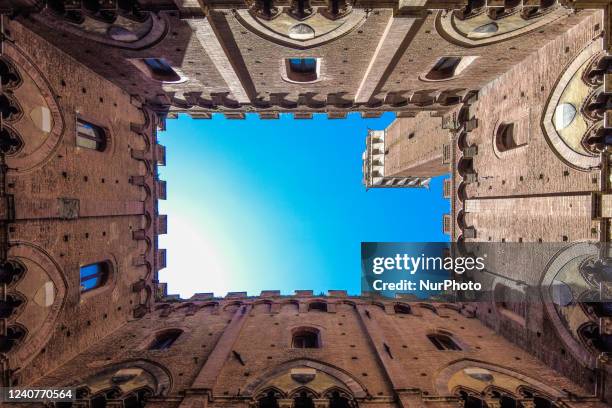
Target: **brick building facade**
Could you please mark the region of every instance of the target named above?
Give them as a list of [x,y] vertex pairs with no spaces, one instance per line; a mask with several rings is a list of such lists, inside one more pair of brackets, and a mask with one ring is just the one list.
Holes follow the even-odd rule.
[[[579,246],[581,242],[609,242],[610,220],[608,151],[611,123],[612,68],[609,60],[611,9],[607,1],[387,0],[374,1],[178,0],[68,1],[6,0],[0,4],[3,13],[0,62],[1,96],[0,171],[1,223],[0,359],[3,385],[74,387],[79,407],[174,407],[343,408],[361,406],[412,407],[603,407],[611,403],[609,354],[612,350],[610,310],[578,302],[563,310],[547,298],[522,314],[507,304],[438,304],[367,299],[336,290],[321,298],[306,290],[287,297],[271,290],[253,298],[236,292],[222,299],[201,293],[186,301],[167,294],[156,273],[165,266],[165,252],[157,246],[157,236],[166,232],[166,218],[157,212],[157,200],[165,198],[165,183],[157,178],[157,166],[165,163],[165,150],[156,142],[156,132],[180,112],[204,119],[217,112],[238,119],[253,111],[270,120],[287,111],[302,120],[321,112],[336,120],[355,110],[367,118],[394,111],[398,118],[388,129],[371,132],[364,160],[364,180],[369,187],[425,187],[430,177],[449,173],[444,194],[451,199],[451,212],[443,222],[453,241],[530,242],[568,242],[568,251],[532,267],[552,282],[559,274],[558,263],[587,259],[577,269],[607,261],[608,256]],[[531,274],[503,270],[507,281],[528,280]],[[603,290],[610,279],[586,273]],[[507,282],[507,290],[521,290]]]

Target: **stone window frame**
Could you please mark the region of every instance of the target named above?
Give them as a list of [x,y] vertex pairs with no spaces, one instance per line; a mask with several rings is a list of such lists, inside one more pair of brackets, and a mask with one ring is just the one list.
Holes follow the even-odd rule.
[[[289,338],[287,342],[290,349],[297,350],[316,350],[324,348],[324,338],[323,329],[314,325],[300,325],[291,328],[289,332]],[[317,335],[317,347],[295,347],[294,344],[295,335],[305,331],[309,331]]]
[[[323,80],[322,70],[323,62],[323,58],[316,56],[293,56],[289,57],[281,58],[280,65],[280,74],[283,81],[290,83],[299,85],[304,84],[311,84],[319,82]],[[290,78],[289,67],[289,61],[292,59],[316,59],[316,79],[307,81],[301,81]]]
[[[147,56],[143,56],[140,58],[132,58],[127,60],[134,65],[147,79],[153,81],[157,83],[166,84],[179,84],[187,82],[189,79],[183,72],[182,70],[173,65],[167,60],[163,57]],[[155,74],[145,62],[148,59],[155,59],[164,60],[167,65],[172,69],[178,78],[174,80],[167,80],[162,77]]]
[[[85,293],[91,291],[93,291],[106,285],[109,279],[111,272],[112,266],[110,262],[106,260],[102,260],[97,262],[80,266],[79,269],[80,273],[81,293]],[[85,274],[83,277],[83,268],[91,267],[96,265],[96,272],[93,274]],[[93,279],[95,280],[95,285],[90,288],[83,287],[83,283],[90,281]]]
[[[436,350],[444,352],[450,351],[451,352],[462,352],[469,351],[469,346],[464,342],[459,339],[455,334],[448,330],[439,328],[441,329],[437,329],[429,331],[426,334],[427,340],[431,342],[432,346],[436,348]],[[449,338],[452,342],[458,349],[450,348],[441,348],[437,346],[432,337],[440,337],[443,336]],[[442,343],[441,346],[445,346]]]
[[[419,74],[419,80],[426,82],[437,82],[450,81],[454,80],[463,76],[479,57],[480,56],[460,55],[443,55],[438,58],[431,64],[428,67],[420,76]],[[436,67],[439,64],[445,59],[449,59],[452,58],[459,58],[459,61],[455,68],[454,67],[453,75],[449,77],[439,78],[431,78],[429,77],[432,72]]]
[[83,266],[104,262],[108,264],[107,276],[104,284],[90,290],[84,291],[80,291],[80,280],[79,283],[79,288],[80,300],[83,301],[109,291],[115,288],[118,274],[118,264],[115,258],[109,254],[102,254],[94,259],[85,260],[78,264],[79,272],[82,265]]
[[[89,118],[77,112],[75,120],[75,147],[81,150],[86,151],[92,151],[100,153],[105,153],[111,151],[111,147],[112,143],[111,133],[109,128],[98,123],[100,122],[90,120]],[[104,136],[103,146],[100,148],[92,148],[85,146],[79,144],[79,138],[84,138],[94,140],[90,138],[85,136],[79,136],[79,122],[87,124],[103,132]]]
[[[505,159],[515,157],[522,154],[529,147],[531,140],[532,127],[531,118],[531,109],[529,108],[521,112],[515,111],[508,114],[502,119],[498,119],[495,123],[491,137],[491,145],[496,157],[500,159]],[[500,135],[498,134],[502,126],[513,124],[516,132],[526,120],[527,133],[524,142],[504,149],[499,149],[498,140]]]
[[[174,347],[185,332],[183,329],[171,327],[156,331],[151,337],[153,338],[149,341],[146,350],[150,351],[159,352],[164,352],[169,350]],[[160,341],[160,337],[169,337],[163,342]],[[157,346],[155,348],[152,346]]]

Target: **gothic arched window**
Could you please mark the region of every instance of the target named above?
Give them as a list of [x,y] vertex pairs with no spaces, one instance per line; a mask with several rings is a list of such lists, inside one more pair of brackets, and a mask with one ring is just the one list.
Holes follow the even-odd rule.
[[258,408],[279,408],[278,400],[278,396],[276,392],[274,390],[270,390],[261,397],[258,400]]
[[10,285],[20,280],[23,275],[25,271],[25,267],[20,263],[12,261],[6,261],[0,264],[0,284]]
[[0,318],[7,318],[11,316],[19,306],[21,306],[24,302],[23,298],[15,294],[10,294],[6,296],[6,300],[0,300]]
[[601,333],[600,329],[599,324],[593,322],[589,322],[581,326],[578,330],[578,334],[582,341],[586,343],[590,347],[600,352],[612,352],[612,335]]
[[328,394],[329,402],[329,408],[352,408],[354,404],[351,404],[351,400],[337,390],[335,390]]
[[460,397],[463,401],[463,408],[487,408],[486,404],[483,400],[472,395],[470,395],[463,391],[460,392]]
[[535,396],[533,399],[534,404],[534,408],[556,408],[557,406],[548,399],[543,397]]
[[10,63],[4,59],[0,59],[0,83],[4,89],[8,89],[16,87],[21,84],[22,80],[14,66]]
[[311,395],[305,391],[302,391],[294,397],[294,403],[293,408],[314,408],[314,403]]
[[26,335],[25,329],[18,325],[9,326],[6,330],[6,335],[0,334],[0,353],[7,353],[15,347],[23,340]]

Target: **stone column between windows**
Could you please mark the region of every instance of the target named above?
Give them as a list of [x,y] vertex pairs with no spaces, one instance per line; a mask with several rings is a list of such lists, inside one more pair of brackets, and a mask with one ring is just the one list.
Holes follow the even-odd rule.
[[293,404],[293,399],[280,399],[276,400],[278,401],[279,408],[292,408]]
[[218,376],[229,356],[239,336],[246,319],[248,318],[251,307],[250,305],[242,305],[234,314],[230,322],[219,339],[209,356],[201,370],[192,384],[191,389],[195,391],[204,391],[208,396],[186,397],[178,408],[191,408],[197,399],[201,401],[205,401],[201,408],[206,408],[208,398],[212,395],[212,391]]
[[330,400],[325,398],[321,399],[313,399],[313,403],[315,408],[329,408],[330,402]]

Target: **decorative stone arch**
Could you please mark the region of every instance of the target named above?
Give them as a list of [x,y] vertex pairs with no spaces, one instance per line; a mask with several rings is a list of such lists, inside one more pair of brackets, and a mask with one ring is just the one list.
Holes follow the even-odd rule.
[[[544,306],[545,312],[554,328],[561,341],[569,351],[582,365],[592,369],[597,368],[597,356],[593,354],[578,341],[578,339],[569,332],[569,328],[563,323],[557,311],[549,290],[557,274],[562,267],[572,260],[578,257],[587,255],[596,256],[599,254],[599,249],[596,243],[582,242],[572,244],[561,249],[556,255],[552,257],[545,269],[540,282],[540,296]],[[607,365],[606,371],[611,372],[610,365]]]
[[472,388],[465,386],[458,386],[460,387],[456,387],[452,390],[452,394],[455,395],[459,394],[462,391],[469,395],[479,396],[480,398],[480,391],[472,389]]
[[547,101],[541,123],[542,130],[545,138],[551,149],[557,156],[562,161],[571,167],[580,170],[588,170],[599,165],[601,158],[597,155],[586,155],[578,153],[569,147],[561,137],[555,128],[553,122],[553,118],[555,111],[566,88],[581,67],[601,50],[601,46],[599,42],[593,41],[590,45],[584,48],[572,61],[566,68],[563,73],[557,81]]
[[278,375],[288,371],[292,368],[303,366],[321,371],[333,377],[346,386],[347,390],[356,398],[362,398],[367,395],[366,388],[350,374],[345,371],[322,362],[308,359],[296,359],[287,361],[262,373],[259,377],[247,384],[243,390],[242,395],[252,397],[257,394],[257,390],[261,387],[268,381]]
[[[258,36],[268,41],[294,49],[309,49],[321,46],[340,38],[352,32],[362,26],[366,20],[367,15],[365,10],[357,9],[353,9],[350,14],[342,18],[338,19],[338,27],[324,34],[308,39],[296,39],[282,33],[274,30],[267,26],[268,22],[257,18],[247,9],[239,9],[235,14],[237,21],[246,29]],[[295,21],[295,26],[302,24],[313,24],[314,19],[308,22]]]
[[254,398],[256,401],[266,396],[269,392],[273,392],[281,398],[284,399],[288,398],[288,395],[282,390],[281,389],[274,386],[268,386],[258,391]]
[[[79,26],[68,22],[64,19],[47,10],[44,10],[40,13],[36,13],[31,16],[37,21],[52,28],[61,30],[82,38],[112,47],[130,50],[139,50],[148,48],[153,46],[162,40],[167,35],[169,24],[168,17],[163,13],[150,13],[148,18],[150,22],[149,29],[138,38],[133,41],[121,41],[113,38],[108,31],[104,34],[93,31],[86,30]],[[108,23],[108,29],[117,26],[112,23]]]
[[338,386],[333,386],[329,388],[320,393],[322,397],[324,397],[329,398],[329,397],[332,393],[337,392],[342,396],[346,397],[347,398],[351,398],[353,397],[351,393],[347,390]]
[[155,396],[163,396],[167,395],[172,391],[173,381],[170,371],[161,365],[152,361],[143,359],[135,359],[133,360],[126,360],[122,362],[106,366],[102,368],[93,375],[80,376],[77,372],[72,379],[61,384],[66,387],[75,388],[84,388],[89,389],[89,385],[94,379],[107,376],[111,377],[115,373],[122,369],[138,368],[148,373],[155,381],[151,386]]
[[488,385],[482,392],[482,394],[487,395],[487,396],[493,394],[497,393],[498,394],[507,396],[513,398],[517,398],[521,396],[515,391],[517,390],[511,391],[506,389],[498,386],[492,385]]
[[[37,266],[46,273],[51,285],[46,284],[37,291],[36,295],[42,290],[46,297],[41,301],[48,310],[46,317],[34,333],[31,328],[26,327],[29,336],[22,340],[19,348],[9,355],[9,366],[14,367],[26,367],[30,361],[35,358],[45,345],[55,328],[57,319],[66,302],[68,284],[65,276],[61,268],[50,255],[43,248],[28,242],[17,241],[12,243],[8,253],[9,259],[16,258],[26,265],[30,263]],[[26,314],[29,306],[35,304],[38,296],[34,296],[22,310],[15,323],[20,324],[20,318]],[[16,285],[15,289],[19,291],[19,284],[23,278]],[[25,275],[33,272],[26,270]]]
[[[555,398],[563,398],[567,397],[567,393],[550,386],[528,375],[497,365],[473,359],[461,359],[452,362],[440,371],[434,382],[434,386],[438,395],[447,395],[457,391],[456,389],[450,390],[448,388],[449,381],[454,374],[466,368],[472,367],[476,367],[506,375],[528,384],[530,388],[537,390],[545,395],[549,395]],[[516,394],[521,385],[515,390],[510,391]]]
[[[25,144],[18,154],[7,157],[7,164],[12,171],[17,172],[22,172],[31,171],[40,168],[49,160],[55,156],[55,152],[59,146],[65,132],[65,122],[60,108],[54,97],[55,93],[49,83],[41,72],[28,57],[10,42],[4,42],[3,58],[9,61],[10,64],[19,67],[18,72],[20,76],[21,80],[16,88],[16,92],[25,89],[28,79],[32,81],[47,106],[52,124],[51,128],[46,137],[39,146],[34,147],[32,151],[28,152],[27,141],[23,141]],[[13,129],[19,124],[15,123]]]
[[[493,44],[509,40],[527,34],[532,31],[549,24],[553,23],[559,19],[569,15],[571,11],[558,7],[557,9],[546,13],[538,18],[524,20],[524,25],[513,30],[489,36],[485,36],[478,38],[471,38],[463,33],[458,29],[454,20],[456,17],[454,13],[441,11],[436,15],[435,26],[437,31],[446,41],[469,48],[479,47]],[[498,24],[504,19],[497,21],[493,20],[490,22]]]
[[303,385],[299,387],[294,389],[288,394],[288,398],[292,399],[305,392],[306,394],[310,395],[313,399],[317,399],[321,397],[321,394],[317,392],[308,386]]

